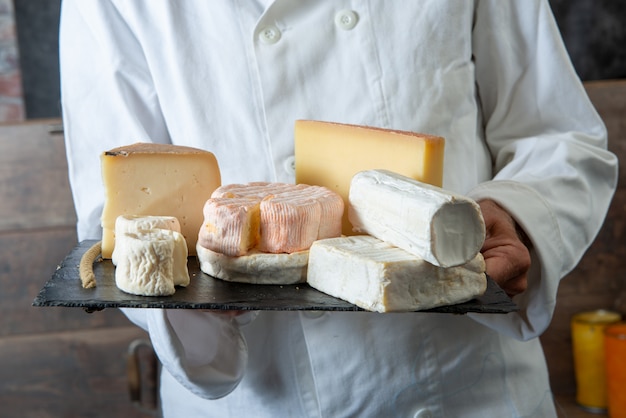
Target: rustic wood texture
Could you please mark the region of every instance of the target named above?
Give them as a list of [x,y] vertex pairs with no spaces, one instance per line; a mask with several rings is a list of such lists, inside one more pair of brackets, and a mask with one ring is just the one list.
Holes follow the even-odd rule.
[[76,219],[69,187],[63,137],[57,129],[60,125],[60,121],[52,119],[43,121],[12,125],[0,125],[0,218],[0,231],[23,230],[74,226]]
[[[132,325],[119,310],[112,309],[90,314],[81,309],[32,307],[32,302],[62,260],[77,243],[75,228],[76,218],[69,186],[64,143],[58,119],[26,122],[12,125],[0,125],[0,411],[0,416],[15,417],[105,417],[113,416],[136,417],[151,416],[134,406],[129,394],[126,366],[126,351],[133,340],[147,337],[143,331]],[[142,374],[145,381],[156,382],[147,369]]]
[[75,230],[76,218],[67,175],[67,167],[63,137],[59,132],[60,120],[53,119],[12,125],[0,125],[0,289],[0,336],[111,326],[127,325],[128,321],[119,311],[111,310],[101,315],[86,315],[80,310],[45,310],[31,306],[33,300],[43,285],[50,277],[59,263],[77,242]]
[[39,418],[56,417],[144,417],[152,415],[143,413],[132,404],[128,395],[126,376],[127,346],[134,339],[145,338],[144,332],[133,326],[110,329],[102,329],[28,335],[0,339],[0,359],[12,359],[4,362],[0,368],[0,404],[2,408],[0,415],[10,417],[35,417]]
[[[575,313],[588,310],[605,309],[616,310],[626,316],[626,169],[622,162],[620,166],[618,187],[601,231],[575,270],[562,280],[559,288],[557,305],[552,323],[541,338],[550,371],[553,393],[569,395],[574,394],[576,389],[574,373],[571,339],[570,320]],[[598,112],[606,124],[609,136],[609,149],[616,154],[621,162],[626,161],[626,80],[593,82],[586,83],[586,89]]]

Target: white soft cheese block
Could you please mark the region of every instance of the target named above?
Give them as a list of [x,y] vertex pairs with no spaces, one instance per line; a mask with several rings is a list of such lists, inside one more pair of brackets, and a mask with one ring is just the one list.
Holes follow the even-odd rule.
[[429,185],[387,170],[367,170],[356,174],[351,181],[349,196],[349,219],[355,231],[368,234],[401,248],[437,266],[446,267],[462,265],[470,261],[479,253],[485,238],[485,225],[479,205],[473,200],[464,196],[452,193],[435,186]]
[[286,254],[276,254],[253,251],[243,256],[229,256],[208,249],[197,243],[197,257],[200,264],[201,271],[216,278],[232,282],[258,284],[286,285],[305,282],[307,273],[308,250]]
[[175,294],[175,284],[184,280],[175,276],[181,272],[175,266],[186,265],[187,253],[186,244],[182,234],[174,231],[156,229],[135,233],[124,233],[124,239],[117,242],[116,256],[117,264],[115,271],[116,286],[123,291],[134,295],[151,296],[165,296]]
[[[187,286],[190,281],[187,265],[188,249],[186,241],[181,233],[180,223],[176,217],[168,216],[149,216],[127,215],[119,215],[115,222],[115,246],[112,255],[112,264],[118,265],[120,257],[127,256],[126,246],[123,241],[132,237],[135,239],[136,234],[144,233],[145,237],[153,237],[156,239],[165,239],[163,235],[170,235],[174,243],[174,253],[173,275],[174,285]],[[147,235],[145,234],[157,230],[162,230],[162,233]]]
[[320,240],[314,243],[309,251],[309,261],[307,275],[308,284],[319,291],[347,301],[368,311],[383,312],[398,312],[422,310],[464,302],[484,293],[487,285],[484,261],[480,253],[470,262],[462,266],[447,268],[435,266],[401,249],[371,236],[363,235]]
[[[291,253],[307,250],[314,241],[318,239],[340,236],[341,232],[344,207],[343,199],[336,193],[324,187],[299,184],[255,182],[247,184],[232,184],[222,186],[215,190],[204,206],[204,222],[198,234],[198,242],[205,248],[231,256],[242,256],[253,250],[271,253]],[[258,201],[258,211],[251,200]],[[228,204],[228,199],[232,199],[232,204]]]
[[189,252],[194,256],[198,230],[203,222],[202,209],[204,204],[214,190],[221,185],[221,176],[216,156],[210,152],[196,148],[166,144],[146,143],[137,143],[105,151],[101,156],[102,174],[105,191],[105,198],[101,221],[103,229],[102,246],[102,258],[111,258],[115,242],[114,232],[116,218],[120,215],[141,215],[174,216],[179,220],[182,233],[187,241]]

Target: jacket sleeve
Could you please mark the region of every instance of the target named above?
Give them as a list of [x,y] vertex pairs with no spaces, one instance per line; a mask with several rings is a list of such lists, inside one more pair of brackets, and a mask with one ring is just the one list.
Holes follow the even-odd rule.
[[[101,238],[100,218],[103,206],[104,192],[101,179],[100,156],[103,151],[122,145],[138,142],[170,142],[166,124],[160,111],[159,100],[151,81],[150,72],[143,57],[140,45],[116,7],[111,2],[102,0],[67,0],[62,3],[60,34],[60,58],[63,118],[70,180],[78,219],[78,240]],[[234,389],[242,378],[247,361],[247,348],[237,321],[228,316],[206,312],[151,309],[123,309],[129,319],[149,332],[152,343],[164,367],[184,386],[201,397],[214,398],[224,396]]]
[[475,200],[492,199],[508,210],[528,235],[534,247],[531,253],[533,260],[527,291],[515,298],[521,312],[503,316],[473,316],[477,320],[517,338],[527,339],[537,336],[549,325],[556,301],[559,280],[574,268],[600,229],[616,186],[617,178],[617,158],[607,150],[607,134],[603,123],[593,107],[569,59],[547,1],[503,2],[495,0],[479,0],[476,12],[473,39],[477,92],[482,108],[485,139],[493,158],[494,180],[477,186],[470,194]]

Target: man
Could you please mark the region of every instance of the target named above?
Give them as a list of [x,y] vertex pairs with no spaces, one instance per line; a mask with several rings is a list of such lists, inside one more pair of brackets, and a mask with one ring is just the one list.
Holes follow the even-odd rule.
[[226,1],[204,2],[64,0],[61,19],[61,59],[63,110],[71,181],[77,210],[79,239],[100,237],[99,218],[103,201],[98,158],[103,150],[138,141],[173,143],[207,149],[217,155],[224,184],[257,180],[293,182],[293,120],[318,119],[436,134],[446,138],[443,187],[479,200],[488,227],[484,253],[488,272],[515,300],[521,312],[507,315],[408,313],[404,314],[255,312],[238,316],[182,310],[124,310],[130,319],[148,331],[163,366],[160,397],[166,416],[351,416],[556,416],[538,336],[550,322],[559,280],[576,264],[599,229],[616,184],[617,161],[606,149],[606,133],[567,57],[547,1],[474,1],[366,2]]

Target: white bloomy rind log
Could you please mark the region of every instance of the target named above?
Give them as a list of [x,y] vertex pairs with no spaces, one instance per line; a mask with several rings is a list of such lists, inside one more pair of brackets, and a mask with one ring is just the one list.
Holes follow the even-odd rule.
[[309,262],[307,276],[307,281],[310,286],[322,292],[347,301],[368,311],[383,312],[401,312],[421,310],[464,302],[483,294],[487,286],[484,260],[480,253],[468,263],[462,266],[447,268],[437,267],[399,248],[371,236],[364,235],[321,240],[314,243],[309,251]]
[[387,170],[367,170],[356,174],[351,181],[349,196],[349,219],[355,231],[368,234],[401,248],[437,266],[444,267],[460,266],[475,258],[484,243],[485,235],[485,225],[479,205],[471,199],[412,179]]

